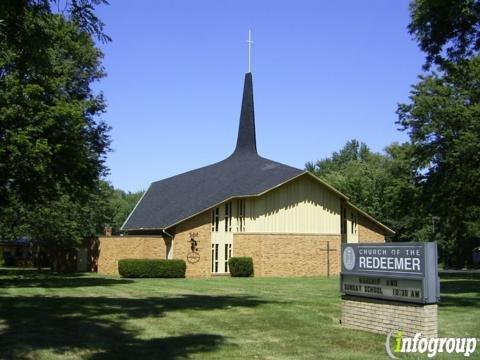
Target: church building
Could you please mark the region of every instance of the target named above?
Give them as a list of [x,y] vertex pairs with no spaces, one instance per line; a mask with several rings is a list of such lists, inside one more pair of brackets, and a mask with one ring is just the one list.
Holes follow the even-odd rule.
[[342,242],[384,242],[385,236],[392,235],[393,231],[351,203],[348,197],[309,172],[261,157],[257,152],[252,77],[249,71],[245,77],[237,143],[232,154],[220,162],[152,183],[126,220],[122,227],[125,236],[106,236],[100,238],[98,263],[98,273],[118,274],[118,259],[130,258],[184,259],[187,265],[186,277],[207,277],[229,274],[228,259],[233,256],[248,256],[253,258],[255,276],[302,276],[337,275],[340,271],[340,247]]

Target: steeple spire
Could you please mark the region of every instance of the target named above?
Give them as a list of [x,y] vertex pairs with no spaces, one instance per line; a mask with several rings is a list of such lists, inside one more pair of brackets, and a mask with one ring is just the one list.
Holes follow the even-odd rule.
[[243,95],[237,142],[234,154],[246,153],[257,154],[256,141],[255,122],[254,109],[253,92],[252,75],[249,71],[245,76]]

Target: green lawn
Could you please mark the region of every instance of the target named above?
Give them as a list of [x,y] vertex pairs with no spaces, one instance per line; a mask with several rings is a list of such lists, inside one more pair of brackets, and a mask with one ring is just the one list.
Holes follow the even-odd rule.
[[[131,280],[95,275],[62,276],[28,270],[14,270],[0,269],[0,358],[57,359],[174,359],[181,358],[204,359],[385,359],[384,336],[344,329],[339,325],[340,311],[340,298],[338,290],[338,278],[273,278],[220,278],[204,280],[173,279],[169,280],[151,279]],[[440,336],[480,337],[480,279],[452,278],[442,281],[442,303],[440,309]],[[474,357],[480,354],[479,348]]]

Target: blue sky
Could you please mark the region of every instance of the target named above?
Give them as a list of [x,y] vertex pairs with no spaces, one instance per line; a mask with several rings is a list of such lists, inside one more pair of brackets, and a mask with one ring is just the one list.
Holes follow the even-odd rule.
[[303,169],[305,162],[326,157],[354,138],[366,142],[374,151],[380,151],[393,141],[406,141],[406,134],[397,130],[395,111],[398,103],[407,101],[410,88],[417,80],[424,57],[406,30],[409,21],[408,1],[224,1],[116,1],[108,5],[97,9],[113,42],[101,46],[105,55],[104,63],[108,76],[94,87],[105,94],[108,104],[107,112],[102,116],[112,127],[113,152],[109,154],[107,163],[111,173],[108,179],[115,187],[131,191],[146,189],[151,182],[221,160],[232,152],[236,139],[244,75],[248,68],[246,39],[251,28],[253,37],[252,63],[257,129],[257,146],[261,156]]

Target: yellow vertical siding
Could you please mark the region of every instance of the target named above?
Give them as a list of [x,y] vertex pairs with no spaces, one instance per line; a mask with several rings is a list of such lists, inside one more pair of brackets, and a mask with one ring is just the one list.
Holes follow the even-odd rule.
[[340,234],[340,198],[329,189],[307,176],[303,176],[259,197],[246,199],[246,232],[297,233]]

